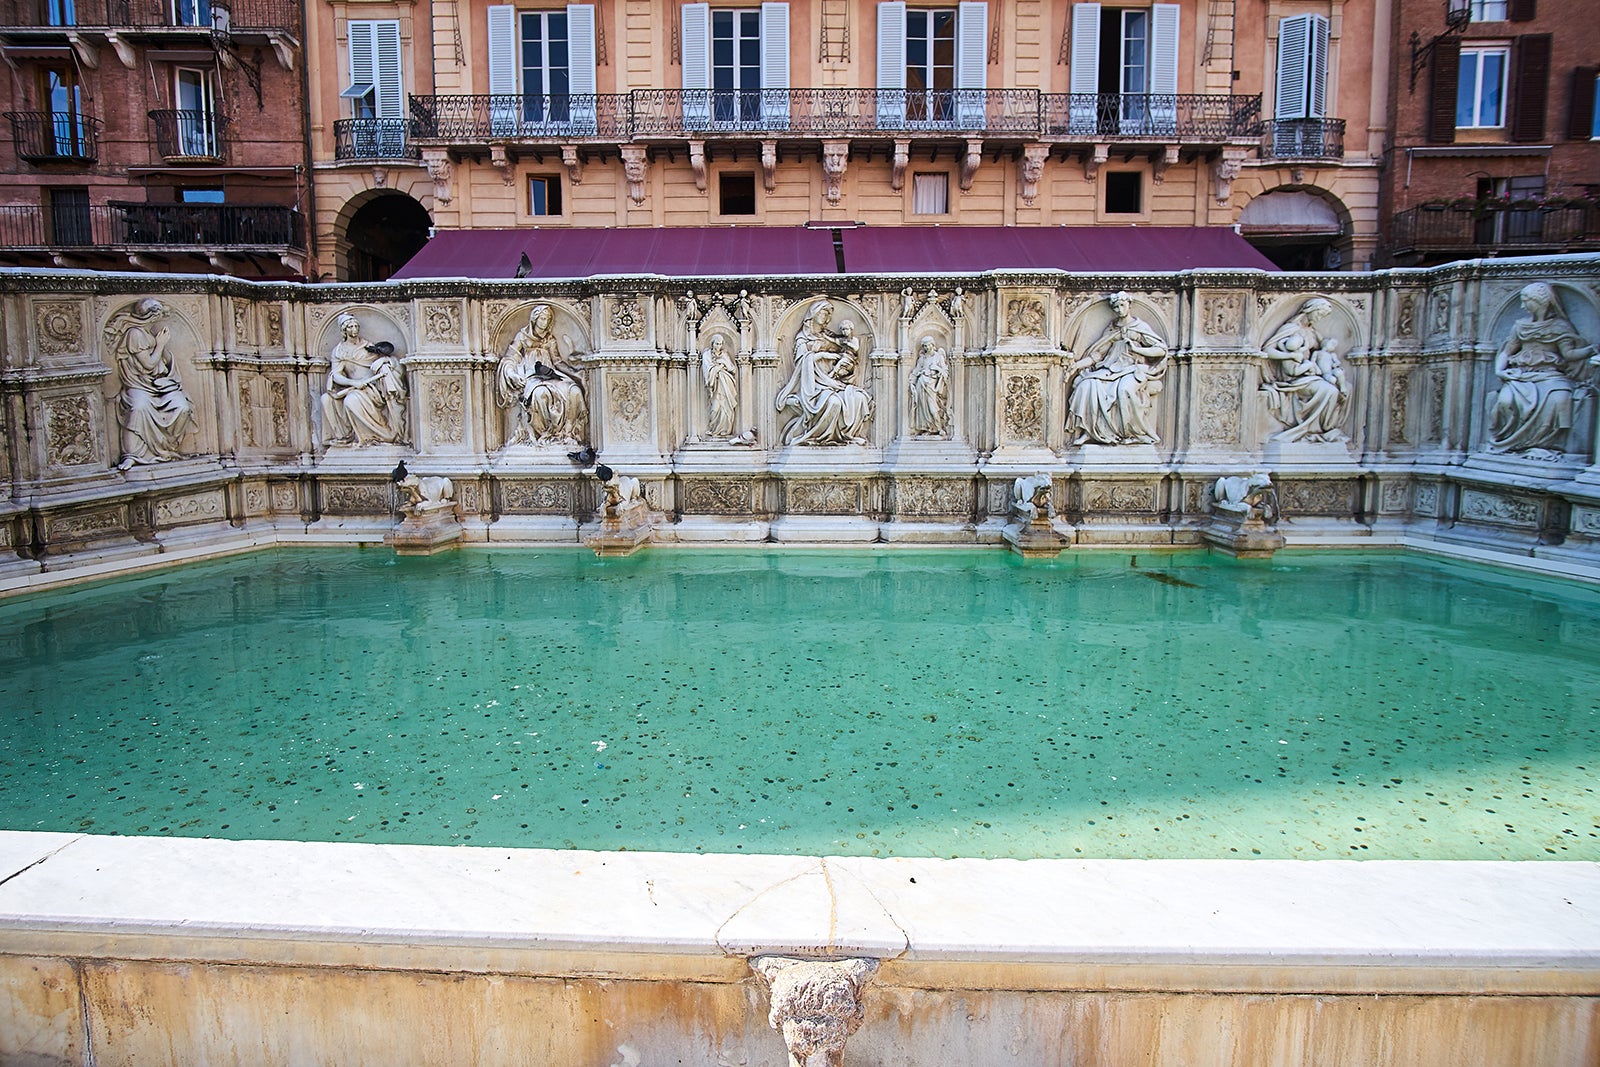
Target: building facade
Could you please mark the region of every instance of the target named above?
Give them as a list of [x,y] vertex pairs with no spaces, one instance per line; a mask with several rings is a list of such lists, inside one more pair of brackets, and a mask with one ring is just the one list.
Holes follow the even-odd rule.
[[1593,5],[1582,0],[1441,0],[1394,6],[1396,45],[1390,90],[1393,144],[1384,177],[1383,261],[1398,264],[1430,264],[1478,256],[1600,249],[1600,115],[1595,106],[1600,90],[1600,27]]
[[301,0],[7,0],[0,12],[0,48],[10,75],[0,80],[0,106],[12,137],[0,143],[0,264],[227,273],[248,278],[303,277],[311,264],[310,192],[304,105],[306,75]]
[[1366,267],[1375,251],[1392,8],[1390,0],[1109,4],[998,0],[923,6],[892,0],[807,0],[730,5],[639,0],[511,4],[325,0],[309,23],[311,137],[323,271],[349,281],[385,278],[436,228],[866,225],[1052,225],[1234,226],[1286,267]]

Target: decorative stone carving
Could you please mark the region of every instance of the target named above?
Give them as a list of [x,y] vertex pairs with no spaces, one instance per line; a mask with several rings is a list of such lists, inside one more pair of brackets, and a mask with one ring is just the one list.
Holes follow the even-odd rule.
[[1155,399],[1162,389],[1170,352],[1166,343],[1154,328],[1132,313],[1130,294],[1121,291],[1108,297],[1114,319],[1081,355],[1073,357],[1068,364],[1069,391],[1067,429],[1076,445],[1091,443],[1107,445],[1150,444],[1157,443]]
[[770,997],[769,1025],[782,1034],[789,1056],[790,1067],[804,1067],[819,1055],[824,1067],[843,1067],[844,1045],[863,1022],[862,990],[879,969],[876,959],[856,958],[833,961],[817,961],[774,956],[753,957],[750,965],[768,986]]
[[391,512],[392,489],[388,484],[369,483],[322,483],[323,510],[333,514],[354,514],[385,515]]
[[128,526],[122,509],[110,509],[81,512],[65,515],[52,515],[47,521],[46,535],[49,541],[83,540],[100,535],[123,533]]
[[281,347],[283,343],[283,311],[281,305],[271,303],[266,309],[267,346],[272,347]]
[[705,142],[700,140],[690,140],[688,144],[689,160],[697,191],[704,192],[707,188],[707,173],[705,155]]
[[648,380],[644,374],[612,374],[608,381],[609,406],[613,416],[612,425],[617,437],[626,441],[642,441],[648,437],[647,419],[649,392]]
[[969,514],[973,508],[972,484],[969,479],[953,478],[912,479],[897,480],[894,487],[896,512],[903,516],[963,516]]
[[1534,527],[1538,525],[1539,515],[1539,505],[1536,501],[1522,498],[1507,497],[1477,490],[1468,489],[1463,491],[1461,499],[1461,513],[1464,518],[1525,527]]
[[435,378],[428,383],[426,407],[430,439],[440,444],[456,444],[464,441],[464,387],[461,378]]
[[95,457],[94,436],[87,398],[80,396],[66,396],[44,401],[46,437],[45,459],[48,465],[54,467],[75,466],[91,462]]
[[1431,335],[1438,336],[1448,334],[1450,330],[1451,316],[1450,294],[1444,290],[1433,294],[1431,298],[1432,302]]
[[1428,416],[1428,441],[1439,442],[1443,440],[1444,433],[1443,429],[1447,381],[1447,371],[1443,368],[1432,368],[1429,373],[1427,410]]
[[1011,501],[1011,514],[1025,524],[1047,524],[1051,513],[1050,498],[1052,480],[1049,474],[1042,472],[1031,476],[1018,476],[1013,483]]
[[225,514],[224,496],[219,492],[206,493],[160,500],[154,505],[153,518],[155,525],[163,527],[195,522],[221,519]]
[[403,522],[385,535],[385,541],[400,555],[426,555],[452,548],[460,542],[463,532],[458,520],[453,483],[449,478],[440,476],[424,476],[406,472],[403,461],[396,473],[405,473],[395,483],[397,490],[405,496],[398,506]]
[[1348,479],[1289,480],[1280,487],[1279,494],[1284,511],[1291,514],[1347,517],[1352,514],[1355,489],[1355,483]]
[[440,204],[450,203],[452,197],[453,165],[446,151],[441,149],[428,149],[423,152],[423,161],[434,187],[434,200]]
[[249,314],[252,306],[249,302],[242,300],[232,300],[234,335],[235,341],[240,344],[248,344],[251,339]]
[[738,407],[738,383],[737,370],[732,354],[728,351],[725,337],[720,333],[712,335],[709,346],[701,353],[701,370],[708,401],[707,432],[708,437],[730,439],[736,436],[735,426]]
[[1268,473],[1258,471],[1244,476],[1221,476],[1212,484],[1211,497],[1214,510],[1238,517],[1242,521],[1272,523],[1276,521],[1278,510],[1277,494]]
[[1415,497],[1415,511],[1420,515],[1437,516],[1438,510],[1438,487],[1433,484],[1425,484],[1416,486]]
[[1397,514],[1406,511],[1408,483],[1391,481],[1382,483],[1380,494],[1380,510],[1387,514]]
[[787,510],[792,514],[827,515],[851,515],[861,513],[860,484],[853,482],[844,482],[833,480],[790,481],[785,487]]
[[1334,310],[1330,301],[1322,297],[1312,297],[1268,339],[1261,352],[1269,364],[1261,388],[1266,393],[1271,414],[1286,427],[1273,436],[1276,441],[1337,442],[1347,439],[1341,425],[1350,399],[1345,371],[1332,340],[1318,332],[1318,323]]
[[775,404],[777,412],[790,417],[781,434],[784,445],[865,445],[874,407],[870,393],[852,383],[860,361],[860,341],[850,320],[842,321],[837,329],[830,327],[835,312],[832,302],[823,298],[812,303],[794,342],[794,367],[788,380],[778,392]]
[[1042,178],[1045,164],[1052,146],[1040,144],[1025,145],[1023,151],[1023,160],[1019,175],[1020,195],[1023,205],[1032,206],[1037,198],[1038,185]]
[[582,184],[583,160],[577,145],[561,145],[562,165],[566,168],[570,182],[575,187]]
[[825,141],[823,145],[823,169],[826,200],[831,204],[838,204],[842,196],[842,183],[847,165],[849,150],[849,141]]
[[777,165],[778,161],[778,150],[777,141],[761,141],[760,150],[760,160],[763,178],[763,188],[769,193],[775,190]]
[[80,351],[83,343],[82,309],[78,303],[58,302],[39,302],[34,307],[35,334],[38,351],[43,355],[58,355]]
[[682,508],[685,514],[712,514],[747,515],[752,512],[752,495],[755,483],[751,478],[731,479],[691,479],[684,482]]
[[588,402],[581,372],[563,359],[553,327],[554,315],[551,305],[540,303],[531,310],[528,324],[517,333],[496,369],[496,395],[499,405],[516,410],[517,427],[507,444],[586,444],[588,440]]
[[918,354],[909,381],[909,427],[912,434],[919,437],[941,437],[947,435],[949,428],[949,382],[950,376],[947,350],[938,346],[932,335],[921,338],[918,347]]
[[1244,301],[1239,293],[1207,294],[1202,301],[1202,329],[1205,334],[1216,337],[1236,337],[1242,332],[1244,312]]
[[643,316],[635,295],[631,295],[617,297],[611,306],[610,323],[611,336],[617,340],[633,341],[642,340],[645,335]]
[[977,171],[981,165],[982,157],[982,139],[969,139],[966,143],[966,151],[962,157],[958,178],[958,187],[963,192],[970,191]]
[[1401,298],[1396,317],[1396,324],[1395,331],[1397,337],[1409,338],[1414,336],[1417,298],[1414,293],[1405,293]]
[[342,339],[332,349],[326,387],[320,401],[324,444],[352,444],[356,446],[399,443],[405,441],[407,389],[404,372],[393,344],[383,341],[366,343],[361,336],[362,325],[354,315],[343,313],[337,321]]
[[1006,332],[1007,336],[1034,337],[1044,337],[1045,309],[1041,300],[1028,298],[1011,299],[1007,304]]
[[424,340],[431,345],[455,345],[461,342],[461,315],[460,306],[453,302],[429,302],[422,305],[421,312]]
[[414,473],[410,473],[395,483],[405,497],[400,509],[405,513],[420,517],[435,513],[455,509],[454,486],[450,478],[438,476],[420,476]]
[[629,197],[634,207],[642,206],[645,201],[647,176],[648,172],[647,150],[644,146],[624,145],[620,150]]
[[1044,404],[1041,379],[1037,375],[1027,374],[1015,374],[1006,378],[1002,405],[1004,430],[1008,439],[1014,441],[1036,441],[1042,439],[1044,432],[1043,414]]
[[570,515],[574,508],[573,484],[567,481],[531,481],[509,480],[501,483],[501,496],[502,510],[509,513],[544,514]]
[[1233,182],[1237,179],[1242,171],[1243,155],[1235,151],[1225,150],[1221,156],[1214,162],[1212,167],[1215,199],[1219,205],[1226,205],[1231,199]]
[[1094,512],[1112,512],[1150,514],[1156,512],[1156,488],[1150,485],[1120,482],[1087,483],[1084,490],[1084,505],[1086,510]]
[[1197,389],[1198,423],[1196,434],[1200,441],[1213,444],[1233,444],[1238,442],[1240,434],[1240,415],[1244,391],[1242,372],[1237,370],[1205,370],[1197,373]]
[[910,151],[910,140],[896,139],[893,144],[891,183],[892,190],[899,192],[903,189],[905,172],[909,163]]
[[1390,377],[1389,419],[1388,438],[1391,444],[1407,444],[1408,410],[1411,380],[1409,374],[1393,370]]
[[1600,357],[1595,346],[1582,339],[1564,314],[1553,288],[1542,281],[1523,286],[1519,299],[1528,316],[1518,321],[1496,356],[1495,371],[1502,383],[1494,400],[1489,429],[1489,451],[1542,459],[1558,459],[1567,449],[1572,424],[1575,395],[1584,383],[1600,380]]
[[181,458],[183,438],[199,429],[192,403],[176,377],[173,361],[167,350],[171,340],[171,329],[163,323],[167,309],[155,298],[145,298],[112,316],[103,329],[107,349],[116,361],[120,381],[119,410],[122,425],[120,469]]
[[270,505],[273,511],[287,513],[299,510],[299,504],[294,485],[282,483],[275,483],[270,486],[269,495]]

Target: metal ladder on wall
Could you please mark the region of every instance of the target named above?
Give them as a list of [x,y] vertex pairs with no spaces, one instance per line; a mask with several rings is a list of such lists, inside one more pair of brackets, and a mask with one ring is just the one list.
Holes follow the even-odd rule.
[[850,49],[848,0],[822,0],[819,39],[819,63],[848,63]]

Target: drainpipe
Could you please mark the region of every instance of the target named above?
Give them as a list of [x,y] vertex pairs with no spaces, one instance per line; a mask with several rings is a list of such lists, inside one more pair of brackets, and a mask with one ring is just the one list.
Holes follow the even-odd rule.
[[[311,0],[301,0],[302,26],[301,42],[302,52],[300,73],[302,92],[302,136],[306,182],[306,224],[308,265],[321,267],[317,251],[315,181],[310,130],[311,83],[309,74],[310,68],[307,44]],[[311,281],[317,281],[317,273],[308,272]]]

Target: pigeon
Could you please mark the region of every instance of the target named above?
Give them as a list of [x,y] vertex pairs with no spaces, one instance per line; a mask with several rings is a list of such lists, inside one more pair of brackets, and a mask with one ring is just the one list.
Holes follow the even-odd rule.
[[536,360],[533,369],[533,376],[538,379],[547,381],[552,380],[558,377],[557,372],[551,367]]
[[519,279],[527,277],[532,268],[531,260],[525,251],[521,255],[519,263],[514,274],[515,278]]
[[395,350],[395,346],[391,342],[385,341],[377,341],[365,345],[365,350],[380,356],[392,356]]
[[402,458],[391,473],[391,478],[393,482],[398,483],[403,481],[409,476],[409,472],[403,459]]
[[597,478],[603,482],[609,482],[614,477],[614,470],[605,464],[596,464],[595,469],[595,474]]
[[569,459],[579,467],[588,467],[595,461],[597,454],[595,449],[591,446],[586,446],[580,451],[566,453]]

